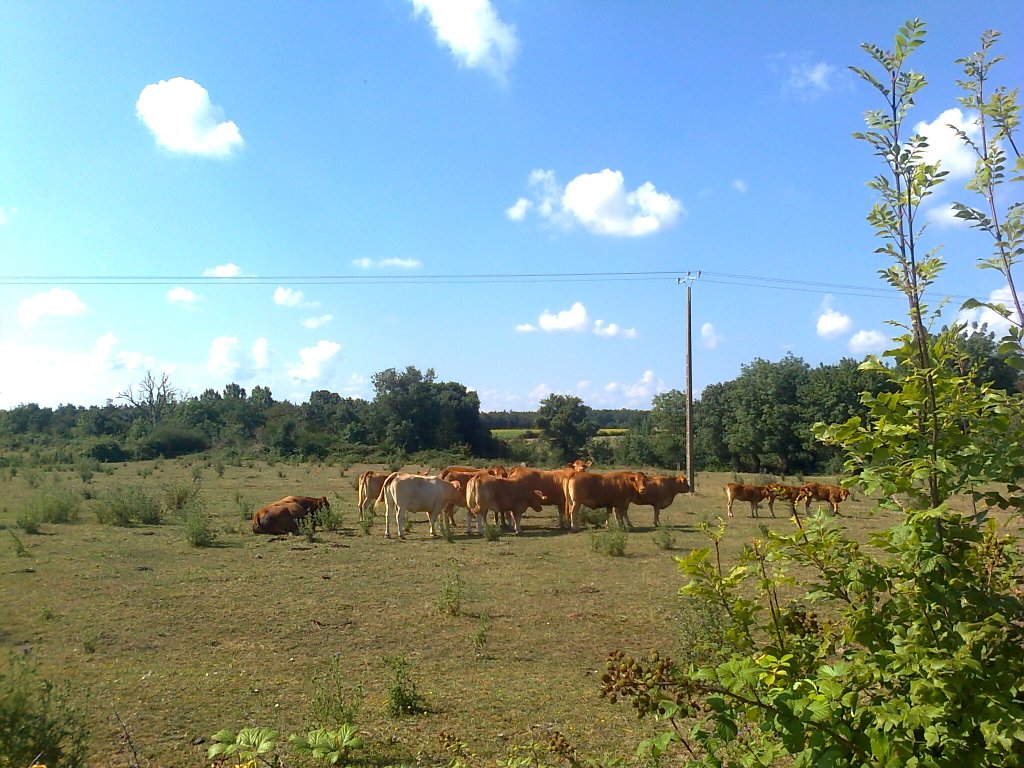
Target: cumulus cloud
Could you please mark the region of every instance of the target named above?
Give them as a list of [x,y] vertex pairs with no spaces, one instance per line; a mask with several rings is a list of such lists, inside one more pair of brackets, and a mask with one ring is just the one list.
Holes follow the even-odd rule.
[[606,323],[602,320],[596,320],[594,324],[594,333],[600,336],[628,338],[637,338],[637,332],[635,328],[623,328],[615,323]]
[[616,395],[625,400],[628,406],[636,406],[648,404],[655,394],[665,390],[664,382],[657,380],[652,370],[646,370],[637,383],[626,383],[612,382],[604,386],[604,392],[608,395]]
[[488,0],[411,0],[416,16],[427,15],[439,43],[448,47],[454,57],[462,66],[482,69],[502,83],[518,52],[519,43],[514,26],[502,21]]
[[809,96],[830,91],[833,87],[833,82],[837,72],[837,67],[824,62],[800,62],[790,66],[789,75],[786,85],[791,91],[804,96]]
[[816,326],[817,336],[824,338],[833,338],[849,331],[852,321],[850,317],[831,307],[832,296],[826,296],[823,302]]
[[242,274],[241,268],[233,263],[229,263],[224,265],[220,265],[205,269],[202,273],[204,277],[213,277],[226,278],[237,277]]
[[229,337],[221,336],[212,340],[207,362],[207,370],[212,374],[231,378],[242,367],[237,358],[237,352],[240,341],[235,337]]
[[374,267],[383,268],[415,269],[422,266],[422,262],[414,258],[388,258],[375,261],[365,257],[351,261],[354,266],[364,269],[369,269]]
[[137,351],[116,350],[119,340],[114,333],[108,332],[96,340],[90,359],[102,368],[112,370],[127,370],[134,371],[141,370],[143,366],[154,367],[152,358],[148,357]]
[[145,86],[137,99],[136,114],[152,133],[159,145],[173,152],[219,158],[226,158],[245,144],[235,122],[223,120],[223,109],[211,103],[207,90],[195,81],[180,76]]
[[914,126],[914,131],[926,139],[928,145],[923,154],[923,159],[929,163],[940,163],[942,169],[948,172],[948,179],[964,179],[973,175],[977,158],[976,154],[966,146],[956,131],[961,130],[974,141],[980,140],[980,129],[973,114],[966,114],[956,107],[942,112],[933,122],[921,121]]
[[333,315],[328,314],[315,317],[308,318],[301,323],[305,328],[313,330],[321,327],[329,323],[334,319]]
[[740,179],[736,179],[732,182],[732,186],[734,190],[744,195],[749,189],[748,183],[744,180]]
[[168,291],[166,295],[167,301],[173,304],[177,303],[187,305],[194,304],[198,299],[197,295],[192,290],[182,287],[175,287]]
[[35,294],[23,300],[19,306],[18,315],[22,326],[29,326],[41,318],[45,317],[74,316],[82,314],[88,310],[86,306],[73,291],[62,288],[54,288],[49,291]]
[[529,323],[523,323],[515,326],[515,332],[526,333],[533,332],[537,330],[536,326]]
[[926,216],[929,222],[943,228],[967,228],[970,226],[968,222],[956,216],[956,212],[952,205],[948,203],[936,204],[927,209]]
[[276,305],[292,307],[303,305],[304,301],[304,292],[284,287],[277,287],[273,295],[273,300]]
[[[971,326],[976,325],[987,325],[987,331],[995,333],[997,339],[1008,332],[1011,324],[1009,320],[988,307],[978,307],[973,309],[961,310],[958,316],[958,321],[968,324],[967,334],[972,332]],[[1008,285],[991,292],[987,300],[990,304],[1002,305],[1008,308],[1012,308],[1012,294]]]
[[599,172],[578,175],[561,189],[553,172],[536,169],[529,176],[528,185],[532,198],[520,197],[505,213],[512,221],[522,221],[531,210],[542,218],[560,226],[569,227],[578,224],[595,234],[630,237],[651,235],[674,223],[685,211],[681,203],[670,195],[658,192],[652,182],[645,182],[633,191],[627,191],[622,173],[607,168]]
[[701,328],[701,337],[703,345],[709,349],[715,349],[724,339],[710,322],[705,322]]
[[553,314],[547,310],[542,312],[538,321],[540,328],[546,331],[556,331],[567,330],[580,331],[585,330],[588,320],[586,309],[581,302],[576,302],[568,309]]
[[300,363],[288,369],[287,374],[295,383],[319,380],[330,362],[341,349],[340,345],[332,341],[321,340],[315,346],[303,348],[299,352]]
[[855,333],[849,340],[848,347],[851,352],[858,355],[880,354],[884,351],[890,340],[888,336],[878,331],[872,330],[862,330]]
[[255,370],[265,370],[269,365],[269,345],[268,340],[264,337],[259,337],[253,344],[251,352],[253,359]]

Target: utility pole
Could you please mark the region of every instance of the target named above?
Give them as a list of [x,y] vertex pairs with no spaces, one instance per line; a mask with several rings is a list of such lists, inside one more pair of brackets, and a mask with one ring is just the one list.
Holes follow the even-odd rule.
[[693,451],[694,436],[692,418],[692,313],[691,290],[693,282],[700,277],[701,271],[694,273],[688,272],[684,278],[677,278],[677,284],[686,284],[686,357],[685,361],[686,377],[686,476],[690,486],[691,495],[695,493],[695,477]]

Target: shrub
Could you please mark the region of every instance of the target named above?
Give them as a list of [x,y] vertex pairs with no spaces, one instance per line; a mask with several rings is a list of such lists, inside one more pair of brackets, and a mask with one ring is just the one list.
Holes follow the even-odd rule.
[[314,690],[309,707],[309,718],[312,726],[326,728],[344,724],[353,724],[357,722],[357,717],[364,698],[364,690],[362,684],[350,685],[351,675],[349,671],[343,668],[339,656],[335,655],[331,660],[329,668],[323,678],[314,681]]
[[18,657],[10,655],[4,668],[0,670],[0,765],[17,767],[37,764],[65,768],[77,768],[86,764],[86,741],[88,733],[77,712],[68,704],[67,688],[38,678],[34,668],[24,656]]
[[391,670],[393,674],[392,681],[388,688],[384,705],[385,713],[391,717],[398,717],[419,714],[429,711],[426,700],[418,692],[415,684],[408,676],[409,663],[402,656],[389,656],[384,658],[384,662]]
[[98,521],[102,524],[126,527],[159,517],[160,511],[160,503],[140,486],[125,486],[113,489],[107,493],[100,499],[95,511]]
[[625,529],[617,529],[599,530],[591,532],[591,544],[594,551],[598,552],[602,552],[611,556],[620,557],[625,556],[628,539],[628,533]]
[[194,483],[175,482],[164,484],[162,490],[162,499],[163,505],[168,512],[172,514],[177,514],[181,512],[189,502],[197,497],[200,491],[199,486]]
[[38,534],[41,529],[41,520],[37,513],[31,510],[26,510],[18,515],[15,520],[15,525],[26,533],[31,535]]
[[579,522],[583,526],[589,526],[595,528],[601,528],[608,524],[609,514],[606,509],[600,509],[596,510],[581,506],[576,512],[576,516]]
[[42,522],[58,524],[75,522],[79,519],[81,506],[81,498],[73,492],[67,489],[56,487],[50,487],[36,492],[29,502],[29,508]]
[[453,558],[449,563],[447,572],[437,604],[438,611],[449,616],[458,616],[461,612],[464,584],[459,564]]
[[484,526],[484,537],[486,541],[495,542],[500,540],[502,533],[502,526],[487,522]]
[[27,468],[22,472],[22,476],[28,486],[34,489],[38,487],[41,483],[43,478],[40,472],[32,468]]
[[316,542],[316,523],[315,518],[312,514],[302,517],[297,521],[297,525],[299,533],[304,536],[307,542],[312,543]]
[[315,513],[321,527],[326,531],[335,532],[342,530],[344,520],[344,513],[335,506],[324,508]]
[[653,542],[661,549],[668,551],[673,549],[675,544],[673,536],[667,531],[663,529],[659,529],[652,537]]
[[212,525],[212,520],[206,505],[201,499],[197,498],[192,500],[185,506],[183,524],[186,538],[193,547],[211,547],[218,536]]

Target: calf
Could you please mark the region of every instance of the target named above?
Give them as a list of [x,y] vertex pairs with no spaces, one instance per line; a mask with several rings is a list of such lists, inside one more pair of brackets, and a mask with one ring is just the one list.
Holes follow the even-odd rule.
[[485,473],[478,473],[469,480],[466,493],[467,505],[467,536],[472,534],[472,519],[476,519],[478,534],[482,534],[487,512],[492,510],[496,517],[501,513],[510,513],[513,533],[520,534],[522,517],[527,507],[537,512],[542,512],[543,495],[521,480],[492,476]]
[[824,501],[828,503],[833,514],[839,514],[838,505],[849,497],[849,490],[841,487],[828,484],[813,482],[807,482],[801,489],[805,502],[805,512],[807,512],[812,501]]
[[576,530],[576,514],[581,506],[596,509],[604,508],[610,512],[614,511],[615,519],[619,526],[627,528],[631,527],[628,514],[629,503],[638,503],[646,487],[647,477],[643,472],[613,472],[598,474],[583,471],[568,475],[563,484],[563,489],[570,529]]
[[779,499],[788,502],[792,514],[796,514],[795,504],[804,499],[804,491],[802,486],[794,486],[784,485],[780,483],[772,483],[767,486],[770,492],[768,500],[769,508],[774,517],[774,502]]
[[[772,493],[767,486],[750,486],[739,483],[728,483],[725,487],[727,502],[727,517],[733,517],[732,505],[735,500],[746,501],[750,504],[752,517],[757,517],[757,511],[760,501],[767,499],[773,501]],[[770,510],[774,518],[774,511],[770,502]]]

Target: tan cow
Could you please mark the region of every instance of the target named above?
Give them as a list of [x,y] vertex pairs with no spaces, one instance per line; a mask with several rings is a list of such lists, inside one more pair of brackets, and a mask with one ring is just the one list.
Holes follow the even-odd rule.
[[638,505],[651,505],[654,510],[654,526],[660,526],[660,511],[671,505],[677,493],[689,493],[691,488],[685,475],[677,476],[660,476],[648,477],[644,490],[637,502]]
[[[727,502],[727,517],[733,517],[732,505],[734,501],[746,501],[750,503],[752,517],[757,517],[758,504],[763,500],[772,499],[772,494],[768,486],[760,486],[746,485],[739,483],[728,483],[725,487]],[[773,518],[775,512],[770,508]]]
[[813,482],[806,482],[802,488],[802,493],[805,500],[805,513],[808,509],[812,501],[824,501],[828,503],[833,514],[839,514],[838,505],[849,497],[849,490],[841,487],[828,484]]
[[563,483],[563,490],[570,529],[577,530],[576,515],[581,505],[593,509],[603,508],[614,513],[616,521],[620,527],[631,528],[628,516],[629,503],[638,503],[646,487],[647,477],[643,472],[622,471],[599,474],[583,471],[568,475]]
[[802,486],[795,486],[785,485],[781,483],[771,483],[766,486],[770,492],[768,499],[769,508],[774,517],[774,502],[780,499],[787,502],[790,508],[791,514],[796,514],[795,504],[804,499],[804,491]]
[[544,506],[556,506],[558,510],[558,527],[566,527],[565,518],[566,504],[563,486],[564,480],[568,477],[589,467],[590,463],[577,460],[566,467],[555,470],[543,470],[526,467],[513,467],[508,474],[509,478],[522,480],[532,489],[541,492]]
[[377,502],[383,499],[385,503],[385,538],[390,538],[392,519],[397,529],[397,537],[404,540],[405,522],[407,514],[423,511],[428,514],[430,536],[436,536],[435,527],[438,516],[448,504],[457,503],[464,493],[459,481],[446,481],[434,476],[428,476],[399,473],[394,473],[387,478]]
[[358,482],[357,493],[358,509],[361,517],[368,502],[371,506],[371,510],[375,506],[381,490],[385,481],[390,473],[371,470],[367,470],[360,475]]
[[493,476],[486,473],[478,473],[469,479],[466,493],[467,503],[467,536],[472,534],[472,520],[476,519],[478,534],[483,535],[487,512],[492,511],[497,519],[499,514],[509,513],[514,534],[520,533],[522,517],[527,507],[541,513],[544,498],[541,492],[532,488],[523,480]]

